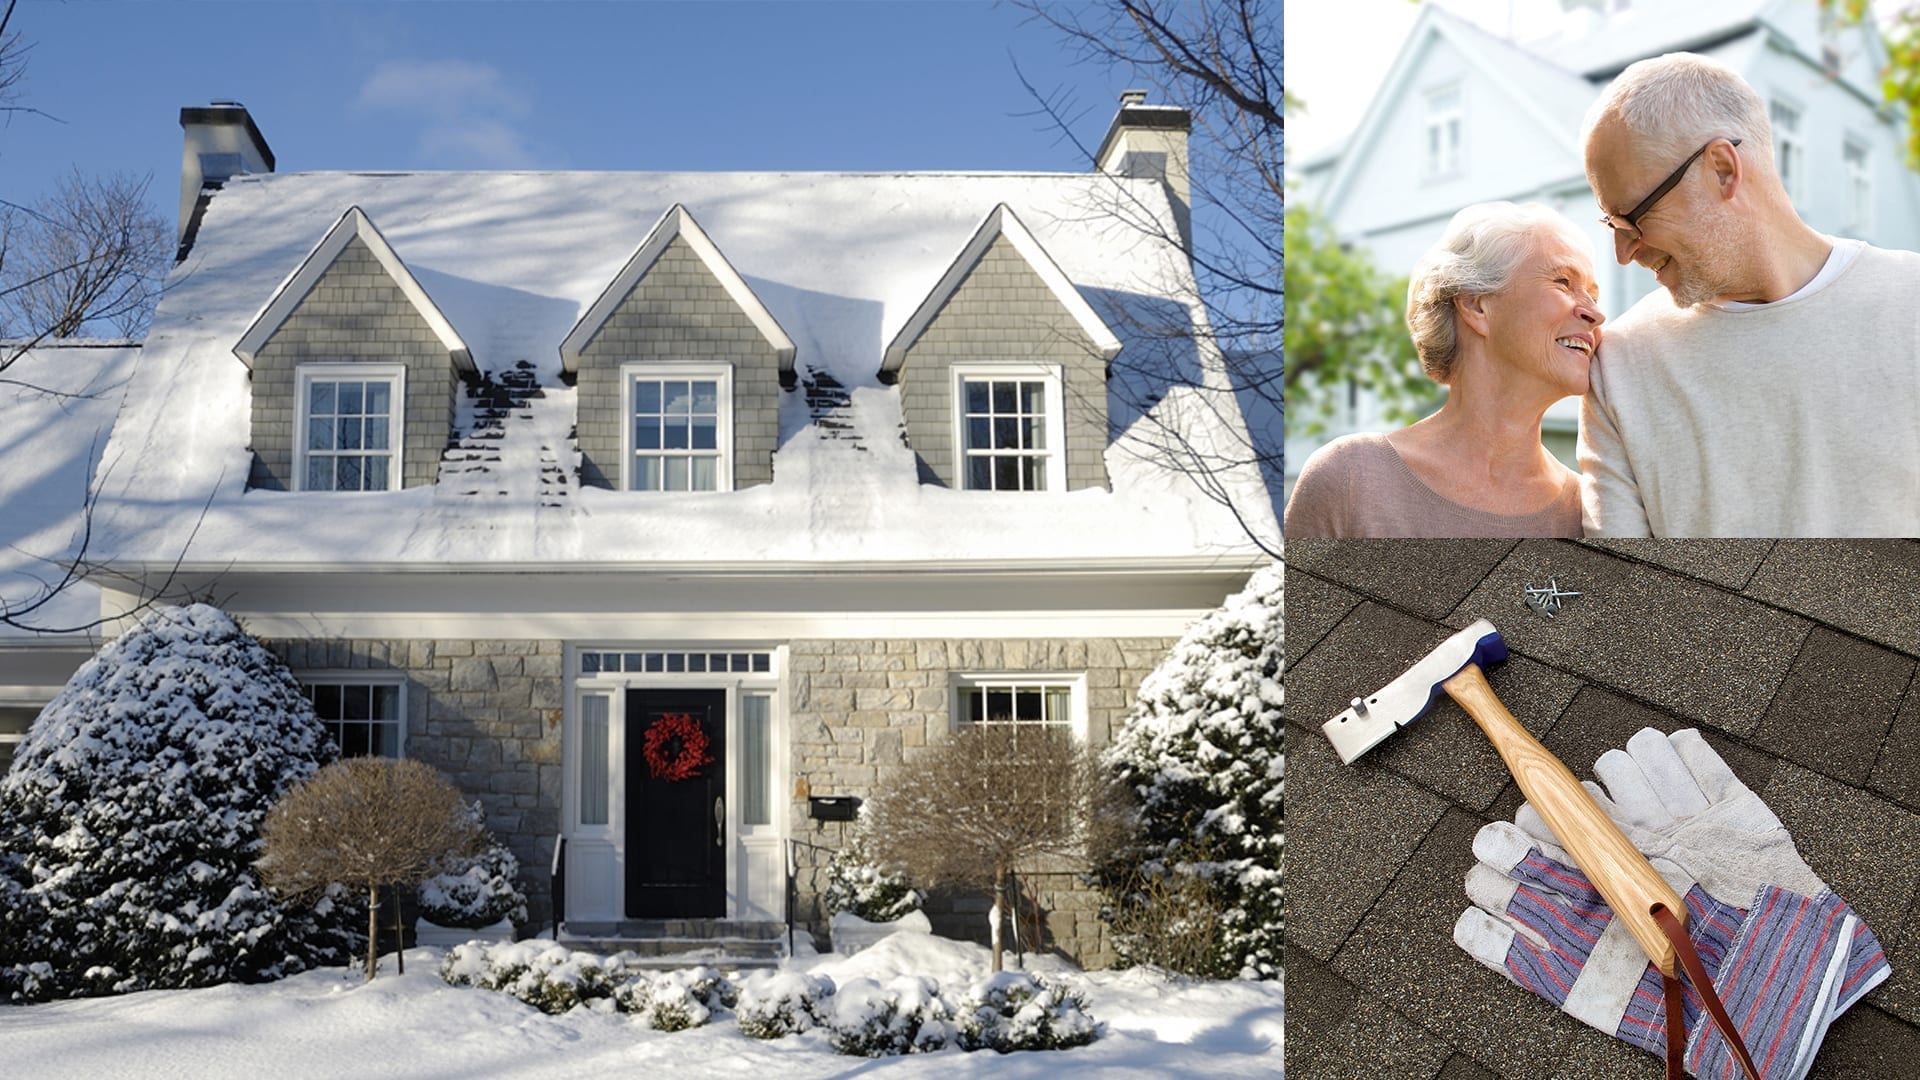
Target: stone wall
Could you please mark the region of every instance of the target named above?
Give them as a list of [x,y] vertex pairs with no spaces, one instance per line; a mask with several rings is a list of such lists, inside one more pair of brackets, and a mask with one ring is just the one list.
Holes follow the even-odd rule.
[[[885,641],[807,640],[790,642],[792,760],[794,772],[793,835],[810,845],[806,863],[820,866],[841,842],[844,828],[809,821],[806,795],[871,795],[883,770],[910,764],[915,752],[946,737],[951,728],[954,675],[1040,673],[1085,677],[1089,742],[1103,746],[1123,721],[1142,679],[1164,659],[1173,639],[916,639]],[[1074,867],[1029,867],[1024,882],[1037,890],[1047,915],[1045,944],[1088,966],[1102,966],[1113,959],[1105,928],[1098,918],[1099,896],[1077,883]],[[927,907],[938,933],[985,942],[990,900],[983,892],[935,894]],[[824,934],[824,914],[818,900],[825,881],[819,873],[805,873],[799,881],[799,909],[818,932]]]
[[907,354],[899,378],[909,443],[919,459],[924,477],[951,487],[962,486],[953,438],[955,407],[950,366],[956,363],[999,362],[1058,365],[1063,369],[1065,402],[1047,401],[1049,410],[1064,410],[1067,489],[1106,487],[1104,460],[1108,423],[1105,363],[1072,315],[1007,239],[1001,236],[991,245]]
[[295,490],[293,443],[298,429],[297,366],[309,363],[398,363],[406,366],[404,411],[399,428],[391,433],[402,456],[402,475],[392,478],[396,486],[411,487],[434,483],[452,432],[456,375],[446,347],[365,243],[355,236],[255,358],[251,379],[251,448],[255,454],[249,485],[270,490]]
[[488,827],[507,843],[521,864],[521,883],[528,893],[531,928],[546,927],[552,915],[549,872],[555,839],[560,830],[563,707],[565,690],[563,646],[559,641],[491,640],[348,640],[344,641],[270,641],[266,643],[297,673],[403,672],[407,678],[404,754],[439,769],[470,799],[479,799],[485,808]]

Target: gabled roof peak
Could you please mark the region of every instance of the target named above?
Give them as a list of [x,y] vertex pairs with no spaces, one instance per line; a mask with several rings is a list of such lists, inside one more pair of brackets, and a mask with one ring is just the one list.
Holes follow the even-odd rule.
[[782,386],[792,386],[796,345],[683,204],[675,203],[670,207],[591,306],[585,312],[560,344],[563,372],[576,373],[580,355],[634,287],[676,238],[684,240],[775,350],[779,358]]
[[361,239],[448,351],[453,364],[465,377],[478,374],[467,345],[364,211],[351,205],[270,299],[232,350],[251,370],[256,354],[275,334],[354,239]]
[[1121,348],[1121,343],[1057,264],[1006,203],[994,207],[933,288],[885,349],[879,376],[884,383],[894,383],[908,353],[995,241],[1003,236],[1038,275],[1092,341],[1104,360],[1111,361]]

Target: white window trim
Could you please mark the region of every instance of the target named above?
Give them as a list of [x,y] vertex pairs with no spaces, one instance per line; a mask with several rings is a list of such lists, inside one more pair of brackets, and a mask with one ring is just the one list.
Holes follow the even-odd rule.
[[[390,380],[393,384],[392,429],[389,433],[389,486],[384,491],[398,491],[404,488],[404,459],[406,399],[406,370],[403,364],[371,363],[314,363],[299,365],[296,370],[292,480],[290,491],[311,491],[305,484],[307,473],[309,412],[309,386],[311,382],[337,380],[365,381]],[[376,494],[380,492],[328,492],[334,494]]]
[[[397,687],[396,717],[397,745],[396,759],[407,758],[409,717],[408,678],[402,673],[388,672],[363,669],[304,669],[294,672],[295,679],[305,690],[314,684],[388,686]],[[329,721],[325,718],[320,718],[323,725]]]
[[1088,738],[1088,713],[1086,677],[1084,673],[1042,672],[966,672],[952,674],[949,695],[950,730],[957,732],[968,725],[963,695],[966,691],[984,686],[1043,687],[1066,686],[1069,690],[1069,726],[1076,742],[1084,744]]
[[1064,376],[1061,366],[1024,363],[965,363],[951,365],[952,447],[955,489],[965,491],[980,490],[966,487],[968,452],[964,384],[968,381],[1003,379],[1043,379],[1046,384],[1045,436],[1047,444],[1044,454],[1046,493],[1066,492],[1066,464]]
[[716,437],[720,459],[716,469],[716,493],[733,491],[735,459],[734,432],[734,398],[732,388],[732,367],[731,363],[643,362],[623,364],[620,369],[621,464],[620,485],[622,491],[651,496],[668,496],[710,494],[696,491],[680,492],[658,491],[638,492],[632,487],[636,449],[633,443],[633,387],[636,379],[717,379],[720,405]]
[[[1808,167],[1807,143],[1804,132],[1808,117],[1807,109],[1802,103],[1789,97],[1774,94],[1768,101],[1768,118],[1776,153],[1775,170],[1780,173],[1791,202],[1798,206],[1804,202]],[[1782,127],[1776,120],[1774,113],[1776,107],[1791,111],[1795,117],[1795,127],[1791,130]],[[1782,159],[1791,158],[1793,167],[1789,169],[1781,169]]]
[[[1841,159],[1843,174],[1843,187],[1847,219],[1844,231],[1857,238],[1866,238],[1872,230],[1874,218],[1874,158],[1871,141],[1849,134],[1843,137]],[[1858,151],[1862,167],[1856,172],[1847,158],[1848,150]],[[1856,190],[1860,197],[1859,205],[1855,205]]]
[[[1465,88],[1462,82],[1456,81],[1428,88],[1423,95],[1423,116],[1421,157],[1424,178],[1428,180],[1443,180],[1463,175],[1466,170],[1466,99]],[[1449,161],[1436,161],[1433,153],[1432,134],[1437,128],[1444,132],[1447,120],[1455,121],[1459,137]],[[1443,109],[1437,109],[1434,104],[1435,98],[1448,93],[1455,95],[1456,104]]]

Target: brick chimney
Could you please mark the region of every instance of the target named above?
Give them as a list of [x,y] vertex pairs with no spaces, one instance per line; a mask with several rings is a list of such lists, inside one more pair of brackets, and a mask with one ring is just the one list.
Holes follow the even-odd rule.
[[180,117],[184,138],[177,237],[179,246],[175,261],[183,260],[189,252],[208,198],[227,180],[240,174],[273,172],[276,158],[246,108],[237,101],[216,101],[207,106],[181,108]]
[[1146,104],[1146,91],[1129,89],[1120,95],[1120,107],[1095,157],[1096,170],[1113,175],[1162,181],[1168,191],[1183,245],[1191,242],[1191,217],[1188,140],[1192,116],[1184,109],[1174,106]]

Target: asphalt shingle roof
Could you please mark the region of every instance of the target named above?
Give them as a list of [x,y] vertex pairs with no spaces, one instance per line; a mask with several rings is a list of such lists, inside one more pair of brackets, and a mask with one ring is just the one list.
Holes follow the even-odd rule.
[[[1343,766],[1318,728],[1357,695],[1371,692],[1473,618],[1493,619],[1512,655],[1490,682],[1516,717],[1583,778],[1601,751],[1621,746],[1640,727],[1696,727],[1785,823],[1805,860],[1861,915],[1887,948],[1894,974],[1832,1027],[1811,1073],[1814,1078],[1907,1076],[1920,1056],[1920,723],[1919,542],[1295,541],[1287,544],[1288,702],[1288,1072],[1291,1080],[1385,1076],[1415,1080],[1661,1077],[1661,1062],[1577,1022],[1477,963],[1452,943],[1475,831],[1488,821],[1512,818],[1521,798],[1486,738],[1450,700],[1351,765]],[[1548,583],[1583,592],[1549,620],[1524,606],[1522,587]]]

